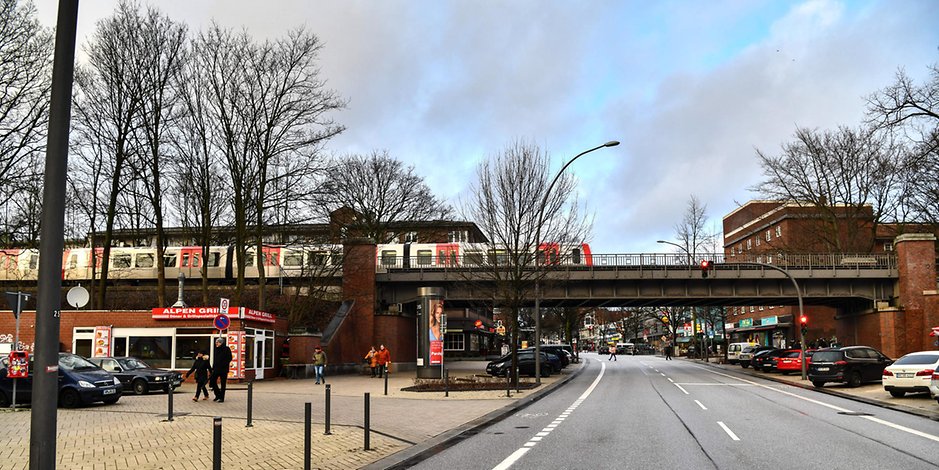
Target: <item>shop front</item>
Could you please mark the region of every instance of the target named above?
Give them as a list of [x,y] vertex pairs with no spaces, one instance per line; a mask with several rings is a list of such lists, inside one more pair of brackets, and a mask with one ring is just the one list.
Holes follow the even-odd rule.
[[792,329],[791,316],[772,316],[760,318],[744,318],[735,323],[726,323],[727,333],[733,342],[751,342],[761,345],[782,348],[795,347],[798,343],[792,339],[791,333]]

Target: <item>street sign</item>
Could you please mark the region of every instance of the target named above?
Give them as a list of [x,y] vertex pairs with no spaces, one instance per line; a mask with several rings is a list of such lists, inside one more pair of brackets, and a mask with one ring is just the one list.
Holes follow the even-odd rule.
[[228,315],[224,314],[220,314],[215,317],[214,321],[214,325],[216,329],[221,330],[225,330],[229,328],[231,321]]
[[229,310],[229,299],[227,298],[220,298],[219,314],[227,314]]

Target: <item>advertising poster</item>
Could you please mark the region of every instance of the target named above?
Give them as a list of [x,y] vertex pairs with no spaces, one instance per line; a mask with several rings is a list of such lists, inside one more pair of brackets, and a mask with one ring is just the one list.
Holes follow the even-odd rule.
[[232,359],[229,371],[229,378],[235,378],[237,379],[244,378],[244,354],[245,350],[244,346],[245,342],[245,331],[230,331],[227,336],[227,345],[232,351]]
[[95,329],[92,357],[108,357],[112,355],[110,350],[111,344],[110,338],[111,336],[111,326],[96,326]]
[[444,304],[442,299],[434,299],[430,301],[430,314],[428,318],[429,324],[428,332],[430,357],[429,365],[439,365],[443,363],[443,318]]

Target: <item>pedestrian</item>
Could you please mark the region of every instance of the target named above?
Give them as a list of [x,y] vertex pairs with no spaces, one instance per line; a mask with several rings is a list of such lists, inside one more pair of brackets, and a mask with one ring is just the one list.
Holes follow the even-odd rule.
[[203,352],[199,351],[195,360],[190,370],[186,373],[185,377],[188,379],[191,374],[195,373],[196,383],[196,391],[195,396],[191,399],[194,401],[198,401],[201,392],[203,396],[202,400],[207,400],[208,396],[208,391],[206,386],[211,368],[207,358]]
[[213,365],[210,381],[214,396],[213,400],[220,403],[224,402],[226,387],[227,389],[227,379],[232,358],[232,354],[231,350],[225,343],[225,339],[220,337],[215,340],[215,345]]
[[315,371],[316,384],[325,383],[324,370],[327,363],[327,357],[325,353],[320,346],[316,346],[312,357]]
[[378,375],[379,378],[383,377],[383,373],[387,373],[389,367],[391,363],[390,352],[382,343],[377,353]]
[[378,366],[377,359],[377,352],[373,345],[367,355],[366,353],[365,359],[370,367],[371,373],[371,377],[375,379],[376,375]]
[[611,360],[616,361],[616,349],[615,345],[610,345],[608,349],[610,355],[607,361]]
[[672,360],[673,346],[672,348],[671,344],[667,344],[664,348],[665,358],[667,360]]

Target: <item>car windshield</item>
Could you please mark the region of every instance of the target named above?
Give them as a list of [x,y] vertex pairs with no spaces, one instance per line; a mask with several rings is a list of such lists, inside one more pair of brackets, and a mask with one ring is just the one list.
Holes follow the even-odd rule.
[[939,362],[939,354],[918,354],[916,355],[907,355],[902,357],[895,362],[894,365],[919,365],[934,364]]
[[756,346],[750,346],[745,348],[744,348],[742,352],[745,353],[751,353],[760,347]]
[[791,358],[796,358],[800,357],[801,351],[788,351],[784,356],[784,357]]
[[840,351],[819,351],[814,353],[812,357],[812,362],[835,362],[843,359],[843,353]]
[[60,368],[67,370],[88,370],[97,369],[98,367],[81,356],[74,355],[68,354],[70,355],[60,355],[58,362]]
[[134,358],[128,358],[124,359],[119,359],[118,362],[126,369],[132,370],[137,369],[150,369],[150,366],[144,362]]

